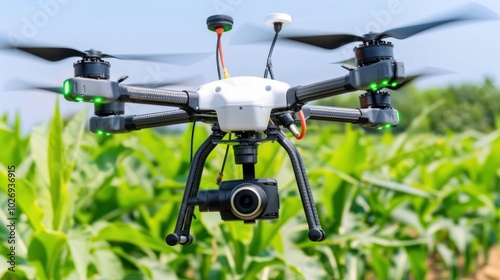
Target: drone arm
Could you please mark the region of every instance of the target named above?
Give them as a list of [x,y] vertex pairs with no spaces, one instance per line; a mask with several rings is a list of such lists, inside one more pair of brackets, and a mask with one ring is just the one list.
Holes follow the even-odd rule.
[[194,121],[216,122],[216,116],[199,116],[190,114],[182,109],[175,109],[177,110],[137,115],[114,115],[101,117],[95,116],[90,118],[90,131],[96,133],[125,133],[140,129],[172,125],[191,122]]
[[292,87],[287,92],[287,100],[288,108],[296,111],[300,110],[301,106],[308,102],[350,92],[357,90],[377,90],[386,87],[394,87],[405,80],[404,67],[404,63],[393,60],[385,60],[369,65],[350,69],[348,74],[344,76],[307,85]]
[[287,92],[287,98],[288,104],[302,105],[310,101],[328,97],[345,93],[355,90],[350,83],[349,75],[345,75],[347,76],[332,79],[311,84],[307,85],[290,88]]
[[131,116],[128,122],[128,127],[134,130],[139,130],[145,128],[149,128],[163,126],[185,123],[189,122],[192,120],[190,115],[185,111],[181,109],[176,109],[178,110],[174,110],[163,112],[154,113],[138,115]]
[[69,101],[103,103],[108,103],[116,101],[156,105],[169,106],[183,108],[192,112],[197,110],[198,106],[198,93],[185,91],[164,89],[156,89],[133,86],[122,85],[115,81],[92,79],[78,77],[74,77],[65,81],[63,85],[63,96]]
[[362,116],[360,109],[346,108],[335,107],[321,106],[315,106],[307,105],[301,108],[308,119],[314,120],[333,121],[340,122],[359,123]]
[[303,112],[309,119],[316,120],[342,122],[346,122],[356,124],[360,124],[367,127],[378,128],[390,127],[397,126],[399,123],[398,110],[391,108],[364,108],[356,109],[335,107],[323,106],[311,106],[307,105],[302,107]]
[[178,107],[184,107],[188,105],[189,101],[189,94],[184,91],[161,89],[155,89],[139,87],[123,85],[120,85],[120,96],[119,98],[121,101],[135,103],[147,104],[156,105],[162,105]]

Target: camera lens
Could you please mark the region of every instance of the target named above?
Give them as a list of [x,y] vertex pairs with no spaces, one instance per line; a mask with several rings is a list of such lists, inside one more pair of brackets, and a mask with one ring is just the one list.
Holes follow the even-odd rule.
[[267,196],[264,190],[260,187],[256,185],[250,184],[241,184],[232,191],[230,200],[231,206],[231,210],[235,216],[241,219],[246,220],[251,220],[257,218],[267,206]]
[[252,205],[254,201],[252,197],[248,195],[243,195],[245,196],[241,196],[239,200],[239,204],[244,208],[250,208]]

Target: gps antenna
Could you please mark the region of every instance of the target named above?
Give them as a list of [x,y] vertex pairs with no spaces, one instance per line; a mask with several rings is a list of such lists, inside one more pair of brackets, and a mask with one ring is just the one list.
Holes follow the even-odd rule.
[[267,78],[268,74],[270,75],[271,79],[275,79],[272,70],[272,63],[271,58],[273,51],[275,45],[278,37],[278,35],[282,28],[283,27],[291,24],[291,16],[287,14],[281,13],[274,13],[266,16],[265,21],[266,25],[273,27],[275,32],[275,35],[273,39],[267,59],[265,72],[264,74],[264,78]]
[[222,65],[224,76],[224,78],[229,78],[229,75],[225,66],[222,50],[221,41],[221,37],[223,33],[231,30],[233,23],[233,17],[226,15],[215,15],[208,17],[206,22],[209,30],[217,33],[216,56],[217,73],[220,81],[221,78],[221,73],[219,63],[219,54],[220,56],[220,62]]

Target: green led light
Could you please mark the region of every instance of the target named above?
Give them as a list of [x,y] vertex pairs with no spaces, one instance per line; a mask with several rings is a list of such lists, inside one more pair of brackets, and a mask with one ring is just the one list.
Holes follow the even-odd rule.
[[387,124],[383,127],[385,128],[388,129],[386,128],[390,128],[393,126],[391,124]]
[[108,136],[111,136],[111,133],[107,133],[104,135]]
[[371,89],[376,90],[377,88],[377,84],[375,83],[371,83],[369,86]]
[[400,119],[400,114],[398,110],[397,112],[397,120],[399,123]]
[[94,103],[97,103],[98,104],[103,102],[103,98],[101,97],[96,97],[93,99]]
[[103,135],[104,133],[104,131],[100,129],[95,132],[99,135]]
[[63,85],[63,93],[64,95],[68,95],[70,93],[71,89],[70,81],[68,80],[66,80]]
[[382,83],[382,85],[386,86],[387,84],[388,86],[389,81],[387,80],[383,80]]
[[393,82],[391,85],[393,87],[395,87],[399,84],[397,82]]
[[76,96],[75,101],[80,102],[81,102],[83,101],[83,97],[77,97]]

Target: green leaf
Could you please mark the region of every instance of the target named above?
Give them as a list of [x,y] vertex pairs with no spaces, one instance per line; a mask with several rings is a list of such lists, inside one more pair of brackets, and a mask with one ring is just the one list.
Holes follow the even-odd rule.
[[[247,247],[243,242],[233,235],[233,231],[231,231],[231,228],[236,227],[235,223],[243,223],[239,221],[234,221],[226,224],[221,225],[224,239],[225,246],[226,246],[230,249],[228,253],[231,254],[227,256],[231,261],[232,267],[237,274],[241,274],[244,272],[245,262],[248,254]],[[251,225],[245,225],[244,227],[249,230],[251,229]]]
[[458,257],[453,251],[444,244],[438,244],[437,246],[437,250],[439,253],[444,262],[449,269],[454,269],[456,266],[456,261]]
[[[351,128],[351,126],[347,126],[346,131],[346,135],[340,146],[335,149],[331,154],[326,154],[326,163],[332,168],[339,171],[324,174],[324,180],[322,183],[323,187],[322,192],[322,207],[324,207],[327,215],[331,217],[328,222],[330,225],[328,229],[337,232],[342,222],[346,204],[351,204],[347,200],[350,196],[350,189],[352,185],[343,178],[359,178],[361,174],[364,170],[366,165],[366,152],[365,148],[361,143],[361,133]],[[346,159],[349,159],[349,164],[346,163]],[[339,174],[344,174],[347,176],[339,176]]]
[[[50,184],[50,178],[48,164],[48,129],[47,125],[44,125],[33,128],[30,134],[29,141],[29,146],[31,153],[31,157],[32,157],[36,167],[36,175],[38,178],[36,179],[40,188],[49,188]],[[49,210],[52,212],[52,209]]]
[[76,230],[71,230],[68,234],[68,242],[71,258],[76,268],[79,279],[83,280],[87,279],[87,267],[89,262],[90,250],[90,231],[83,230],[79,229],[74,229]]
[[82,143],[84,135],[86,121],[88,113],[84,110],[75,115],[67,124],[64,128],[63,136],[62,140],[65,145],[65,149],[68,153],[67,163],[63,177],[64,181],[69,181],[71,174],[78,159],[82,156],[80,147]]
[[50,190],[53,214],[52,228],[56,230],[61,230],[67,226],[67,219],[70,209],[68,197],[67,182],[64,177],[66,173],[66,162],[63,139],[62,138],[62,132],[63,126],[61,117],[59,111],[59,106],[57,102],[54,112],[54,115],[51,123],[49,135],[48,158],[48,162],[50,182]]
[[372,267],[374,271],[377,280],[378,279],[390,279],[389,274],[390,269],[391,265],[390,258],[389,260],[385,254],[384,256],[384,247],[375,246],[370,249],[371,255],[371,259]]
[[[19,195],[16,195],[16,204],[21,210],[28,218],[28,222],[35,231],[39,231],[45,228],[42,221],[44,214],[43,210],[39,206],[36,201],[37,196],[34,185],[29,182],[23,178],[17,178],[16,183],[16,193]],[[7,168],[0,164],[0,182],[7,182],[8,177]],[[1,189],[8,195],[7,188]]]
[[[287,197],[281,199],[280,216],[278,220],[270,222],[259,221],[258,225],[255,228],[253,237],[249,247],[249,254],[253,256],[257,256],[263,252],[271,243],[273,239],[280,237],[280,232],[285,224],[292,218],[296,216],[302,209],[302,205],[300,199],[297,197]],[[275,249],[280,250],[280,247],[275,246]]]
[[122,264],[120,260],[114,253],[111,249],[109,244],[102,242],[96,242],[93,246],[92,250],[93,262],[97,269],[99,275],[95,275],[91,278],[102,279],[122,279],[125,274]]
[[427,271],[426,258],[427,260],[427,253],[424,245],[417,245],[405,247],[410,263],[410,269],[413,274],[414,279],[425,279]]
[[159,252],[172,253],[178,253],[175,249],[169,246],[162,240],[160,240],[153,236],[149,233],[143,230],[137,229],[128,224],[124,224],[119,222],[115,222],[106,226],[102,228],[99,232],[93,239],[95,241],[103,240],[107,241],[122,242],[132,244],[139,248],[148,248]]
[[265,268],[269,268],[275,266],[283,266],[287,264],[281,259],[275,258],[258,258],[254,257],[250,263],[248,267],[247,271],[245,274],[245,278],[248,279],[256,279],[258,274],[262,272]]
[[426,198],[431,198],[432,196],[431,194],[425,191],[417,189],[413,187],[407,185],[394,182],[386,181],[378,179],[365,176],[364,175],[363,179],[365,182],[381,187],[395,191],[401,192]]
[[36,268],[37,279],[44,280],[53,280],[62,279],[63,275],[61,275],[62,270],[60,268],[64,249],[67,247],[67,238],[65,234],[59,232],[47,231],[39,231],[34,233],[28,248],[28,261]]
[[6,165],[13,165],[19,166],[25,158],[26,145],[27,141],[23,138],[20,131],[21,129],[19,114],[16,115],[12,129],[5,121],[0,121],[0,142],[2,145],[2,149],[0,155],[0,163],[4,163]]
[[500,136],[493,143],[489,145],[490,150],[486,159],[484,163],[480,169],[481,171],[479,180],[483,186],[492,188],[496,183],[497,187],[500,181],[497,171],[498,172],[500,164]]

